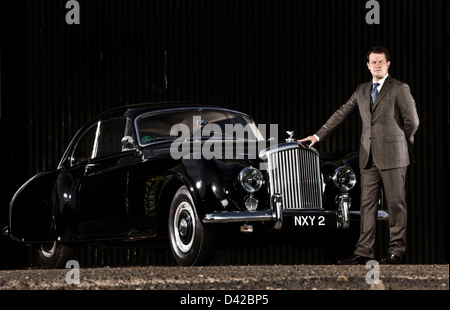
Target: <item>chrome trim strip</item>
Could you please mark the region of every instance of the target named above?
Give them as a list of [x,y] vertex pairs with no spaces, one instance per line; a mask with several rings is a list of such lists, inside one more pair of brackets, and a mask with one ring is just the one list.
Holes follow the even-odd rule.
[[239,211],[221,212],[217,212],[206,214],[203,220],[204,223],[221,223],[240,222],[263,221],[273,221],[276,216],[272,210],[263,210],[261,211]]
[[280,152],[292,149],[300,148],[306,151],[314,153],[318,155],[319,155],[319,153],[316,149],[312,148],[304,148],[299,142],[295,141],[295,142],[286,143],[282,143],[260,151],[259,156],[262,159],[267,159],[269,155],[274,154],[272,153]]
[[275,218],[276,224],[275,222],[274,228],[278,230],[282,228],[283,220],[283,216],[282,211],[283,213],[282,195],[277,193],[273,195],[272,199],[275,211]]
[[339,195],[336,198],[336,202],[338,205],[338,228],[348,229],[350,226],[350,214],[349,210],[351,206],[351,199],[349,195],[350,194],[344,193]]
[[204,215],[203,222],[206,223],[225,223],[240,222],[271,221],[275,221],[274,228],[277,229],[281,229],[283,221],[283,209],[282,198],[281,194],[276,194],[272,196],[273,210],[249,211],[233,211],[215,212]]

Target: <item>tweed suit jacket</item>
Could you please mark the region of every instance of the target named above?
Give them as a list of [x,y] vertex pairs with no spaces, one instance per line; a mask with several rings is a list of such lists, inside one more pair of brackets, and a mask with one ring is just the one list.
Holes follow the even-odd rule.
[[416,108],[415,100],[412,96],[408,85],[388,76],[383,85],[372,107],[371,106],[371,99],[372,81],[365,83],[359,85],[349,100],[338,109],[329,119],[316,134],[321,140],[324,139],[334,130],[354,111],[358,108],[362,122],[362,129],[360,149],[360,168],[366,168],[371,153],[375,164],[378,168],[383,170],[403,167],[408,166],[413,160],[411,149],[414,143],[414,135],[418,129],[419,125],[419,120]]

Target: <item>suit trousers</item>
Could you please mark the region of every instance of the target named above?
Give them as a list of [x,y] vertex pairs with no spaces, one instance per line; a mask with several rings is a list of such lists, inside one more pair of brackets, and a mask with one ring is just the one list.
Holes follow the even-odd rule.
[[407,167],[398,168],[386,170],[380,170],[373,164],[366,169],[361,169],[361,208],[360,237],[355,250],[354,254],[370,258],[374,258],[374,252],[373,247],[376,235],[377,215],[380,196],[380,189],[382,184],[386,198],[387,208],[389,216],[389,243],[388,254],[393,254],[401,257],[405,251],[406,247],[406,232],[407,220],[406,191],[405,186]]

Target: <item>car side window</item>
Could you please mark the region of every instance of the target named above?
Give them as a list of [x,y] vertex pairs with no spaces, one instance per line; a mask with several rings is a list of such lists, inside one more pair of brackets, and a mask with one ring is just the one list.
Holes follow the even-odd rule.
[[100,121],[91,126],[80,138],[72,154],[71,161],[72,166],[76,165],[94,158],[106,156],[122,152],[123,151],[122,138],[126,135],[132,135],[132,127],[130,126],[131,122],[124,117]]
[[100,127],[97,138],[98,140],[96,153],[95,157],[101,157],[110,155],[122,152],[122,138],[124,137],[126,128],[127,120],[124,116],[120,118],[118,118],[102,121]]
[[72,154],[71,161],[71,165],[73,166],[83,162],[87,161],[92,158],[95,140],[98,124],[96,123],[89,128],[81,137],[78,142]]

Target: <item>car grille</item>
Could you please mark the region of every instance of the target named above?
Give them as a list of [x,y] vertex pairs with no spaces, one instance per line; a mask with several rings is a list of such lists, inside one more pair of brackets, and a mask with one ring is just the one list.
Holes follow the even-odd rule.
[[313,151],[299,147],[293,148],[281,149],[277,151],[268,153],[268,169],[270,185],[270,195],[277,193],[282,195],[284,209],[322,209],[322,186],[319,157],[317,153]]

